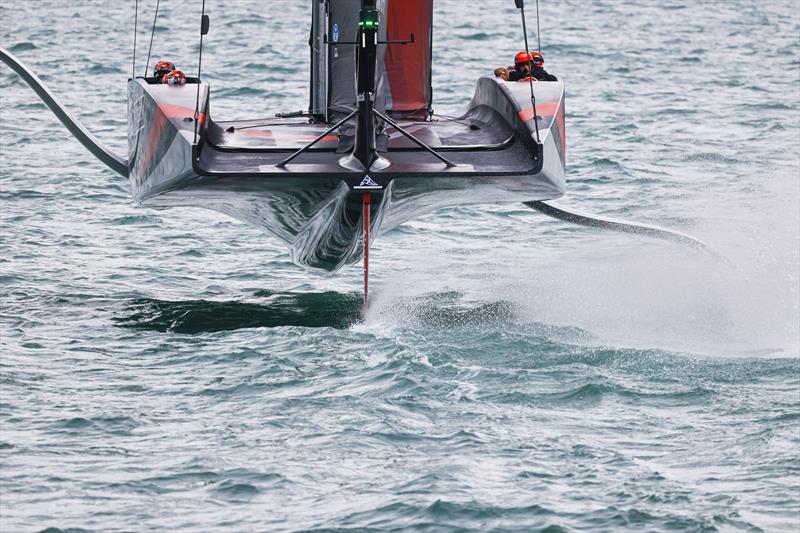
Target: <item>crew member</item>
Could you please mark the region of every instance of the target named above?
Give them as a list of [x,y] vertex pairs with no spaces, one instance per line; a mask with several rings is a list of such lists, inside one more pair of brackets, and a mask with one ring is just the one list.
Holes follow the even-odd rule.
[[544,61],[543,56],[538,52],[530,53],[523,51],[516,54],[514,65],[507,68],[498,67],[494,72],[495,76],[501,78],[506,81],[527,81],[530,76],[536,81],[557,81],[557,77],[548,73],[543,69]]
[[533,66],[532,61],[532,56],[528,52],[522,51],[516,54],[513,69],[509,68],[508,79],[510,81],[517,81],[526,80],[531,74]]
[[167,84],[171,86],[180,86],[185,85],[186,79],[185,75],[179,70],[173,70],[163,78],[162,83]]
[[176,69],[173,63],[168,61],[159,61],[155,66],[153,71],[153,75],[157,80],[159,82],[163,82],[164,77]]
[[542,55],[538,52],[534,52],[531,54],[532,58],[532,63],[533,67],[531,73],[534,78],[539,81],[558,81],[558,78],[555,76],[546,72],[543,67],[544,63],[544,59]]

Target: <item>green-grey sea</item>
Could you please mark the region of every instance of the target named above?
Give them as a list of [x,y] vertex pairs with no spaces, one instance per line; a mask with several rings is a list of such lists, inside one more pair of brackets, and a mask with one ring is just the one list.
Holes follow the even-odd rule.
[[[647,531],[800,531],[800,354],[798,292],[800,221],[800,3],[796,0],[540,0],[541,42],[547,70],[566,80],[568,193],[561,203],[580,210],[677,229],[703,239],[720,258],[701,255],[670,243],[567,225],[515,204],[442,209],[379,236],[372,251],[372,305],[362,318],[360,265],[351,265],[332,278],[295,267],[278,240],[223,215],[190,209],[154,210],[133,205],[126,182],[88,154],[10,70],[0,65],[0,526],[3,532],[242,531]],[[88,128],[117,151],[126,153],[126,80],[131,76],[135,1],[3,0],[0,4],[0,44],[29,64]],[[203,51],[203,76],[212,84],[212,116],[217,120],[266,117],[308,106],[310,0],[206,0],[212,26]],[[435,0],[434,109],[449,117],[465,110],[478,78],[510,63],[524,41],[513,0]],[[196,72],[201,1],[162,0],[150,60],[167,59],[189,73]],[[136,75],[143,75],[156,1],[140,0]],[[534,2],[527,0],[531,41],[537,43]]]

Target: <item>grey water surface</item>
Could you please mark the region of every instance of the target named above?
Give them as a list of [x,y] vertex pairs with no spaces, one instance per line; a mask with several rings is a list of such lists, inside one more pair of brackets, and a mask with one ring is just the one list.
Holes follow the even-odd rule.
[[[562,203],[582,210],[675,228],[705,240],[725,260],[719,261],[668,243],[570,226],[514,204],[445,209],[380,236],[372,253],[373,303],[363,320],[360,314],[360,267],[353,265],[332,278],[297,269],[277,240],[221,215],[195,210],[151,210],[131,205],[126,180],[110,172],[74,141],[21,81],[0,65],[0,531],[276,531],[303,530],[439,531],[798,531],[800,525],[800,341],[798,337],[798,241],[800,230],[800,5],[797,1],[541,0],[542,49],[548,70],[565,79],[567,88],[568,194]],[[0,3],[0,44],[23,59],[103,141],[126,153],[126,80],[130,76],[135,2],[6,0]],[[255,118],[307,107],[309,0],[207,0],[212,22],[203,57],[204,76],[212,83],[212,115],[218,119]],[[434,96],[436,113],[455,115],[466,107],[478,77],[509,63],[523,42],[512,0],[437,0],[435,10]],[[160,4],[151,61],[168,58],[190,73],[196,70],[200,0]],[[136,75],[143,75],[155,1],[141,0]]]

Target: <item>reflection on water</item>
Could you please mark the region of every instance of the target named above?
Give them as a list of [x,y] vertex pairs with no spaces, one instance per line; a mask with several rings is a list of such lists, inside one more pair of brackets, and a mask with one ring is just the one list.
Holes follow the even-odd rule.
[[127,328],[192,334],[248,328],[270,328],[286,326],[345,329],[360,319],[362,296],[356,293],[323,292],[319,293],[286,293],[280,294],[261,291],[256,296],[267,297],[267,303],[248,303],[233,301],[215,301],[199,300],[169,301],[153,299],[136,299],[127,304],[125,316],[114,317],[114,322],[119,326]]

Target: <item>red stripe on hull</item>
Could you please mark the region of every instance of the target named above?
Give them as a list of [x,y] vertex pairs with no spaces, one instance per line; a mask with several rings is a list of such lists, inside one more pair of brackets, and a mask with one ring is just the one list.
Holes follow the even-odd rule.
[[[158,107],[165,116],[170,119],[194,118],[194,108],[173,104],[159,103]],[[199,121],[201,124],[205,124],[205,113],[200,112],[199,115]],[[194,129],[192,128],[182,128],[185,129]]]
[[147,172],[151,165],[152,159],[158,147],[161,136],[167,123],[167,119],[163,114],[156,111],[155,113],[148,132],[148,136],[147,145],[143,154],[139,167],[143,173]]
[[[536,112],[541,117],[550,117],[555,115],[559,108],[560,101],[551,101],[547,102],[536,102]],[[520,111],[519,115],[522,121],[526,122],[533,119],[533,107],[529,107]]]

